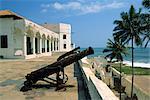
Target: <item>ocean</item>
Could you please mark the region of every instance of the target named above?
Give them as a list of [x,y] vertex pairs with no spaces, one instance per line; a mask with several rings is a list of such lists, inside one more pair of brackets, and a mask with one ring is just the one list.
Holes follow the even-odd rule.
[[[150,68],[150,48],[135,48],[134,51],[134,66],[139,67],[143,67]],[[93,48],[94,50],[94,54],[87,57],[96,57],[100,56],[101,57],[105,57],[106,53],[103,53],[104,48]],[[131,49],[128,50],[129,55],[122,57],[124,58],[124,62],[122,62],[131,66],[131,58],[132,54],[131,56],[132,52],[131,54]],[[87,49],[85,48],[81,48],[81,50]]]

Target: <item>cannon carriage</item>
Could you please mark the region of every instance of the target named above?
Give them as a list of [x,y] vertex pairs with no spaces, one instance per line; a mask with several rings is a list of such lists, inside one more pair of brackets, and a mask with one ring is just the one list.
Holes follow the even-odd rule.
[[[80,52],[76,52],[79,48],[80,47],[76,48],[75,49],[70,51],[65,54],[61,55],[57,60],[57,61],[51,64],[39,69],[34,71],[29,74],[28,74],[25,76],[26,80],[24,83],[24,86],[19,90],[24,92],[30,90],[31,90],[33,86],[34,85],[38,82],[36,81],[44,81],[50,83],[52,82],[48,81],[49,80],[50,80],[56,83],[56,87],[58,88],[61,84],[65,84],[67,82],[68,78],[68,77],[64,72],[64,68],[69,65],[75,62],[76,62],[81,59],[84,58],[84,57],[94,53],[94,50],[90,47],[85,50],[84,50]],[[56,74],[56,79],[49,78],[50,75],[54,75],[52,74]]]

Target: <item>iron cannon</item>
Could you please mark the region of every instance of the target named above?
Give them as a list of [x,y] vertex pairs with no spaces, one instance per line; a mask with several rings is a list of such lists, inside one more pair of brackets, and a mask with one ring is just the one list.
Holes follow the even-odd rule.
[[[91,54],[94,54],[94,51],[92,47],[91,47],[87,48],[87,49],[80,52],[73,52],[77,50],[77,49],[74,50],[69,53],[68,53],[64,56],[60,56],[61,59],[60,59],[53,63],[37,70],[33,71],[29,74],[28,74],[25,76],[26,80],[24,83],[24,86],[19,90],[24,92],[32,89],[33,85],[35,85],[37,81],[44,81],[50,83],[51,83],[51,82],[47,80],[51,80],[55,82],[56,82],[56,87],[59,87],[59,85],[64,84],[67,82],[68,78],[68,77],[64,72],[64,68],[69,65],[75,62],[76,62],[81,59]],[[51,76],[52,74],[56,74],[56,79],[49,78],[50,74]],[[66,56],[67,54],[67,58]]]
[[79,51],[80,47],[76,47],[76,48],[70,51],[65,53],[66,54],[62,54],[62,55],[58,57],[57,61],[58,61],[68,56],[77,52],[78,49]]

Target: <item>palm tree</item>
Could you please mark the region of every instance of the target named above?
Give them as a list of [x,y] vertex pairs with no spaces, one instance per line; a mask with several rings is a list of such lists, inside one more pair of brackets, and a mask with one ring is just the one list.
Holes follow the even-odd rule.
[[116,58],[118,62],[119,60],[120,64],[120,100],[121,100],[121,74],[122,72],[121,67],[123,59],[123,55],[127,56],[126,55],[127,53],[127,49],[122,43],[122,41],[121,43],[118,39],[118,41],[114,41],[114,43],[112,40],[108,39],[107,46],[108,47],[103,50],[103,53],[108,52],[110,53],[106,55],[106,58],[110,58],[110,61],[112,61],[112,59]]
[[135,10],[133,5],[131,5],[129,12],[122,12],[121,15],[121,20],[116,20],[115,19],[114,24],[116,24],[116,26],[113,31],[114,31],[114,34],[113,35],[115,39],[117,39],[121,38],[121,41],[125,44],[129,43],[131,40],[132,48],[132,78],[131,93],[131,99],[133,95],[133,91],[134,75],[134,64],[133,66],[134,62],[134,42],[137,46],[142,45],[142,41],[140,35],[141,35],[141,31],[140,28],[142,24],[141,23],[140,16],[141,12],[141,8],[138,13]]

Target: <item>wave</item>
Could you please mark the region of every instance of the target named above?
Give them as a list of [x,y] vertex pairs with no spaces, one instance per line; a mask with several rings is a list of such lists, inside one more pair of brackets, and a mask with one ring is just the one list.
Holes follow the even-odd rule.
[[[150,63],[144,63],[138,62],[134,62],[134,67],[149,68],[150,68]],[[132,62],[130,61],[123,61],[123,64],[125,64],[129,66],[132,66]]]

